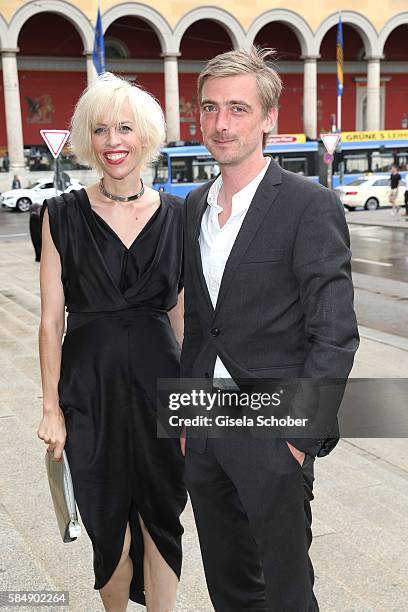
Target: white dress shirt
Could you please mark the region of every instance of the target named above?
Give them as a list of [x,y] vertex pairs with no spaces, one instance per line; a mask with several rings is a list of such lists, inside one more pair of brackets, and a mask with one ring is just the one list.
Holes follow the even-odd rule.
[[[230,253],[255,193],[267,170],[270,162],[270,158],[266,158],[264,167],[258,175],[240,191],[232,196],[232,208],[230,217],[221,229],[217,217],[224,209],[218,205],[218,198],[223,183],[221,174],[212,185],[209,191],[207,199],[208,205],[202,218],[199,240],[203,272],[213,307],[215,308],[224,271]],[[230,373],[217,355],[214,371],[214,378],[231,378]]]

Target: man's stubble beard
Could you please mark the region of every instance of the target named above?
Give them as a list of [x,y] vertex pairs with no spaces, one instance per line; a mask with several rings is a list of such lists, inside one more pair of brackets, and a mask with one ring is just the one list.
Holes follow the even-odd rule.
[[242,144],[241,146],[240,142],[238,148],[233,151],[229,152],[228,151],[222,152],[223,151],[216,152],[216,147],[213,148],[210,143],[212,141],[206,142],[204,140],[204,144],[210,152],[214,158],[216,162],[222,165],[231,165],[241,160]]

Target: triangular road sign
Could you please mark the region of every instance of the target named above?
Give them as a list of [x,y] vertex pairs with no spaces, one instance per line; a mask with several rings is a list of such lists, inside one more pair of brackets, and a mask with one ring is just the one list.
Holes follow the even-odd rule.
[[341,138],[341,133],[321,133],[320,136],[326,149],[329,154],[333,154],[335,150],[337,145]]
[[54,158],[55,160],[59,155],[69,136],[70,132],[69,130],[50,130],[44,129],[39,131]]

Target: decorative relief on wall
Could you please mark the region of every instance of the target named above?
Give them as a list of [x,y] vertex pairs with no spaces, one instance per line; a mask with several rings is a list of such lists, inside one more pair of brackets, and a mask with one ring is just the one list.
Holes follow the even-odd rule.
[[52,116],[55,110],[53,105],[52,98],[49,94],[42,94],[42,95],[33,97],[25,96],[26,108],[26,122],[30,124],[48,124],[52,122]]
[[186,100],[183,96],[180,99],[179,109],[180,115],[180,121],[183,122],[195,123],[198,110],[197,105],[197,100],[195,95],[192,95],[191,101]]

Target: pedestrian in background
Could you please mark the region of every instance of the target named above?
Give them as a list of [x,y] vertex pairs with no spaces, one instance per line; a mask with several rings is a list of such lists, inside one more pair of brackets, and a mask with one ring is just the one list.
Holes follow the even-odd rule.
[[12,183],[12,190],[17,189],[21,189],[21,183],[18,176],[16,175],[15,174]]
[[405,168],[406,172],[405,176],[403,180],[405,185],[404,199],[406,212],[405,213],[406,221],[408,221],[408,164],[406,164]]
[[398,171],[398,167],[393,164],[391,170],[389,182],[390,189],[389,196],[389,201],[392,206],[391,214],[394,215],[398,214],[399,208],[397,202],[399,187],[401,180],[401,176]]

